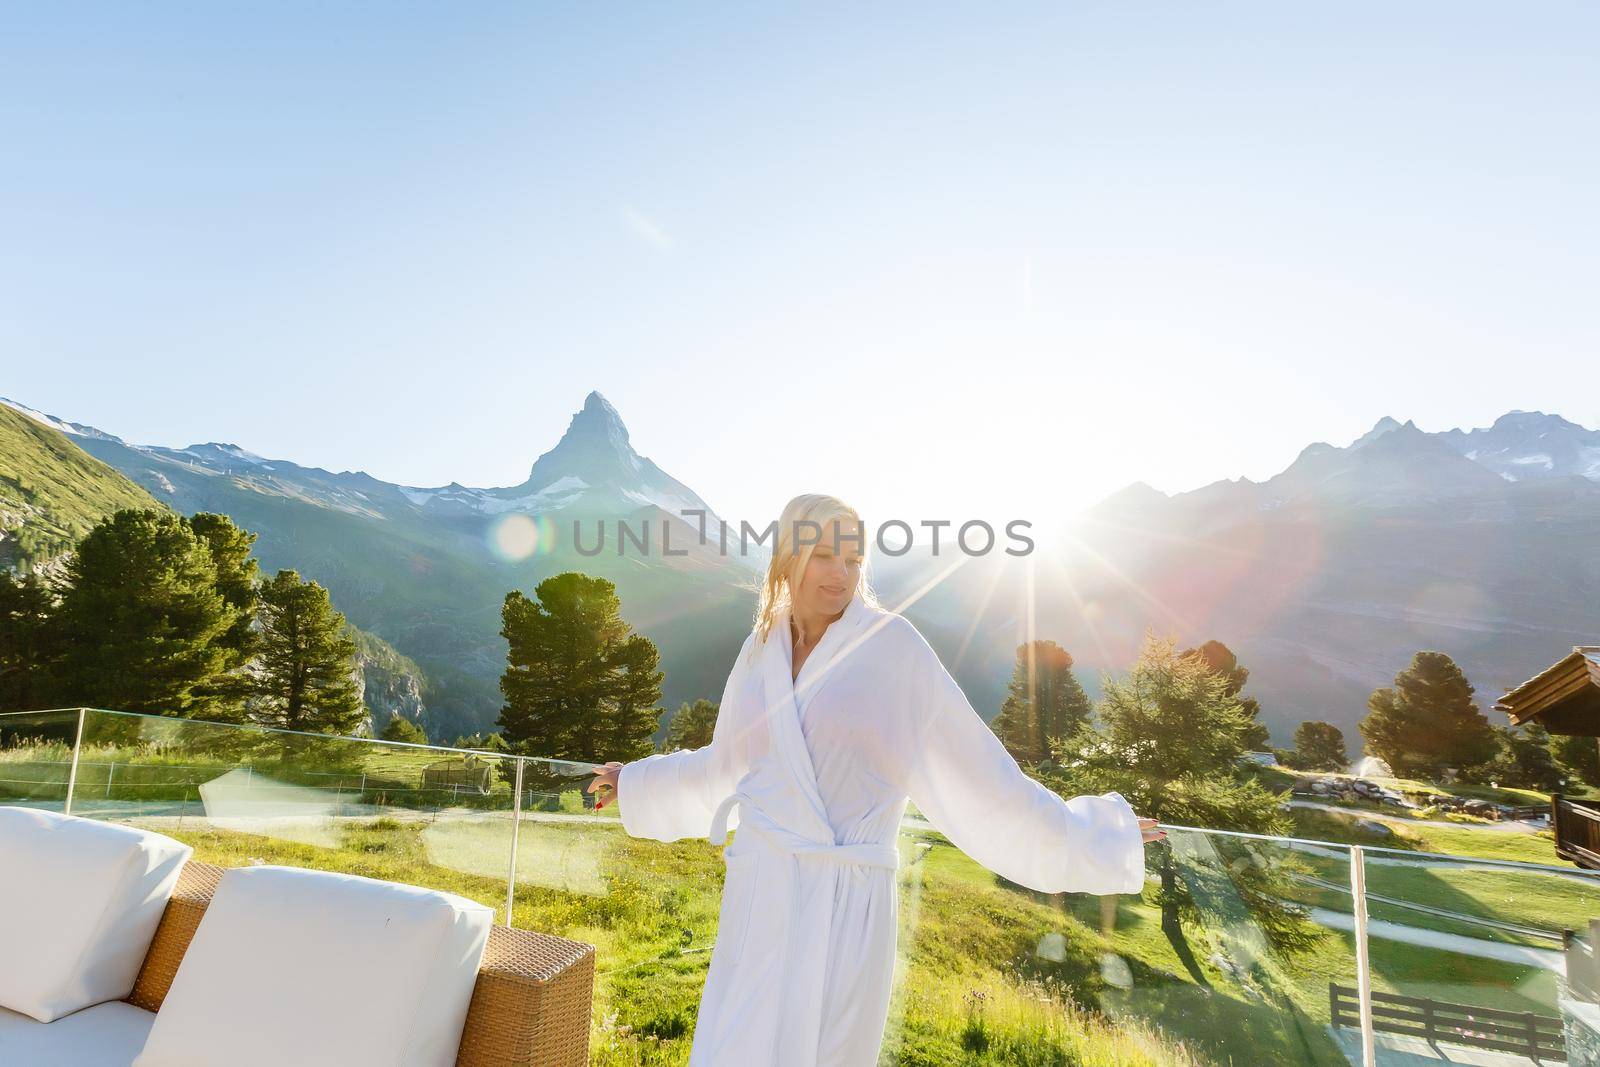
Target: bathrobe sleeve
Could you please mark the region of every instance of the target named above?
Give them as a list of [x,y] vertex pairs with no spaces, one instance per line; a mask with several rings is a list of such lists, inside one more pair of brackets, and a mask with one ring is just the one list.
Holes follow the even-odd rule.
[[735,701],[748,665],[748,640],[727,680],[710,744],[697,749],[653,754],[624,765],[618,779],[618,804],[624,828],[632,836],[662,841],[708,835],[717,806],[731,793],[746,768],[743,747],[736,737],[740,711]]
[[1066,800],[1029,778],[972,706],[929,645],[916,656],[910,693],[922,705],[912,709],[916,738],[906,786],[911,800],[934,826],[970,857],[1007,879],[1041,892],[1140,893],[1144,884],[1144,847],[1137,814],[1117,792]]

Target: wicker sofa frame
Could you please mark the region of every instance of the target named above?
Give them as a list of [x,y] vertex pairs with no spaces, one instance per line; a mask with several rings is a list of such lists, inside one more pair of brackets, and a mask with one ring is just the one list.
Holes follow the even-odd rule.
[[[496,925],[492,928],[469,1007],[456,1067],[587,1067],[590,1023],[594,976],[595,948],[588,944],[544,934]],[[191,860],[185,866],[155,934],[128,1003],[150,1012],[158,1012],[225,869]]]

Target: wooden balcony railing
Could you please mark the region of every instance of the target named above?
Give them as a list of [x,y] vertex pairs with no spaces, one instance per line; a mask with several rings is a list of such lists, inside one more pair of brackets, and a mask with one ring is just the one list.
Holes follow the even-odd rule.
[[[1422,1039],[1431,1045],[1442,1043],[1521,1055],[1536,1063],[1558,1063],[1567,1061],[1562,1019],[1528,1012],[1514,1012],[1374,991],[1372,995],[1373,1030]],[[1331,983],[1330,988],[1331,1019],[1333,1027],[1359,1027],[1359,993],[1354,989]]]
[[1580,802],[1555,794],[1552,798],[1552,828],[1555,834],[1557,855],[1588,869],[1600,869],[1600,807],[1584,802]]

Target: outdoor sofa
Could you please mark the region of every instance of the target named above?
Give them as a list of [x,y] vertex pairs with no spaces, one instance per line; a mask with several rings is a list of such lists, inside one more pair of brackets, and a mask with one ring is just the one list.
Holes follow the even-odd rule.
[[157,833],[30,809],[0,807],[0,1067],[255,1067],[291,1061],[306,1067],[483,1067],[507,1065],[578,1067],[587,1063],[595,949],[586,943],[495,925],[490,909],[451,894],[352,876],[265,865],[227,870],[194,861],[188,847]]

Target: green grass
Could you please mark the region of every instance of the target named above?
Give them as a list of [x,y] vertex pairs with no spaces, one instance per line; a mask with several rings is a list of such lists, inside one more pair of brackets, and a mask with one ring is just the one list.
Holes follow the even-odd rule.
[[[1586,930],[1590,917],[1600,917],[1600,879],[1582,879],[1545,871],[1493,867],[1463,868],[1432,858],[1368,853],[1367,887],[1370,894],[1457,913],[1551,931]],[[1450,826],[1389,821],[1397,836],[1389,838],[1356,828],[1353,819],[1332,813],[1300,809],[1295,811],[1298,835],[1315,839],[1360,844],[1381,844],[1400,850],[1571,867],[1555,860],[1552,836],[1473,830]],[[1370,903],[1371,917],[1443,932],[1546,949],[1559,948],[1559,943],[1432,915],[1381,902]],[[1307,886],[1305,900],[1321,906],[1349,910],[1348,896]],[[1330,882],[1347,883],[1348,869],[1344,862],[1326,862],[1318,874]]]

